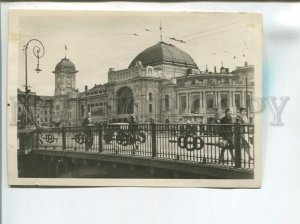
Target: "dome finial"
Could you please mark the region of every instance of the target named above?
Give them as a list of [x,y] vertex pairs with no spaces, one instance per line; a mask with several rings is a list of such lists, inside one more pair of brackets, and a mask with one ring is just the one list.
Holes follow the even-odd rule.
[[160,28],[159,26],[160,32],[160,40],[162,43],[162,29],[163,29],[161,24],[161,20],[160,22]]

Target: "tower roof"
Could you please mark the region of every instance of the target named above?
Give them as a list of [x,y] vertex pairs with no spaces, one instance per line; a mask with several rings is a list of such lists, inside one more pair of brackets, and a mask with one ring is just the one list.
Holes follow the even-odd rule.
[[138,61],[141,61],[144,66],[152,66],[166,64],[184,67],[197,69],[198,68],[191,56],[182,50],[178,48],[171,44],[166,43],[162,41],[146,49],[135,57],[133,61],[130,63],[129,68],[134,67]]
[[75,67],[75,65],[69,60],[70,59],[64,58],[56,65],[55,70],[53,73],[60,72],[65,72],[76,73],[78,72]]

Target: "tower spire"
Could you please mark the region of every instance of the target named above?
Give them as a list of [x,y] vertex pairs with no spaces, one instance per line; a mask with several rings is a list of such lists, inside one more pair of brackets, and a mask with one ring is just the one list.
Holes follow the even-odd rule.
[[161,24],[161,20],[160,22],[160,28],[159,26],[160,32],[160,40],[162,43],[162,29],[163,29]]

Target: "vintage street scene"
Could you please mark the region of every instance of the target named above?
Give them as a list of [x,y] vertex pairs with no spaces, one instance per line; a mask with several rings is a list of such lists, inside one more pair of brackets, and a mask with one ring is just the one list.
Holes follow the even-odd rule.
[[19,178],[125,178],[176,179],[253,179],[255,175],[255,166],[258,153],[255,138],[256,116],[254,108],[256,93],[256,79],[261,74],[258,66],[260,62],[260,20],[250,14],[228,13],[131,13],[127,12],[111,13],[98,12],[88,16],[73,15],[19,16],[18,67],[18,78],[16,112],[17,140],[17,173]]

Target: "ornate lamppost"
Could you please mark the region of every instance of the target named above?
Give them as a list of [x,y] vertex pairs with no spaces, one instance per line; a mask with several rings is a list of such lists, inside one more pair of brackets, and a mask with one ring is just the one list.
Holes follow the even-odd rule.
[[45,49],[44,46],[40,40],[36,39],[30,39],[24,47],[25,55],[25,103],[24,101],[25,117],[24,126],[26,127],[31,124],[34,123],[28,119],[30,115],[31,119],[33,119],[33,118],[29,102],[29,93],[32,91],[29,89],[28,80],[28,66],[27,64],[28,50],[30,43],[36,42],[38,44],[33,47],[33,53],[34,55],[37,59],[37,66],[35,70],[38,74],[41,70],[42,71],[39,67],[39,59],[43,57],[45,53]]

